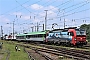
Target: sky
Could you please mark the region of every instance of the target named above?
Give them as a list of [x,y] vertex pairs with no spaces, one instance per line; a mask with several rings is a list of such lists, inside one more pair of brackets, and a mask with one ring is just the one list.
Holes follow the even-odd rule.
[[[90,0],[0,0],[0,27],[1,25],[3,29],[3,33],[5,34],[9,34],[12,33],[13,29],[13,22],[14,24],[14,32],[16,33],[31,32],[32,32],[32,28],[33,26],[33,31],[36,31],[37,29],[37,25],[39,26],[38,31],[42,31],[43,29],[43,23],[45,26],[45,19],[46,15],[47,15],[46,21],[47,19],[46,28],[47,30],[51,30],[53,29],[52,26],[53,24],[55,30],[56,29],[60,28],[60,29],[64,28],[64,24],[65,22],[65,27],[78,27],[83,24],[90,24]],[[46,10],[47,10],[47,14],[46,14]],[[35,27],[36,25],[36,29]],[[1,31],[1,28],[0,30]],[[1,35],[1,32],[0,33]]]

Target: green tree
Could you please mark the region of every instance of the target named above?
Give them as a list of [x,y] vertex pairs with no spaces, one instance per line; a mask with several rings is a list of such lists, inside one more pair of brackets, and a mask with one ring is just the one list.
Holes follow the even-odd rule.
[[80,26],[80,28],[85,29],[87,34],[87,40],[89,40],[90,42],[90,24],[84,24]]

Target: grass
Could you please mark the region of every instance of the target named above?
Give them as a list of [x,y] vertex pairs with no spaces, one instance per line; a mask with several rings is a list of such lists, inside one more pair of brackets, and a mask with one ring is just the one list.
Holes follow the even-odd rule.
[[87,43],[90,44],[90,42]]
[[0,49],[0,60],[3,60],[1,59],[6,60],[5,57],[6,59],[7,54],[4,49]]
[[19,49],[20,47],[20,51],[17,51],[16,53],[15,46],[16,45],[5,43],[7,42],[3,41],[3,51],[5,51],[3,55],[3,56],[2,60],[6,60],[7,55],[7,51],[11,52],[10,53],[10,55],[9,60],[28,60],[28,55],[25,51],[24,53],[23,47],[18,46]]

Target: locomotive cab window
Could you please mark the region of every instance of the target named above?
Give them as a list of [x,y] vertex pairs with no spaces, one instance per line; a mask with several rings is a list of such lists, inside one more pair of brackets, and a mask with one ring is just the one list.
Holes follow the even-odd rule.
[[69,35],[74,36],[74,33],[72,32],[69,33],[71,34]]
[[72,32],[68,32],[67,35],[74,36],[74,33]]
[[69,32],[66,34],[69,35]]

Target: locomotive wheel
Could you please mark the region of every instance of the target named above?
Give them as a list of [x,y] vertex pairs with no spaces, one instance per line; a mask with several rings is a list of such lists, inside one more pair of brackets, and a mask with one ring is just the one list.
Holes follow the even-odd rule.
[[77,48],[79,48],[83,47],[83,44],[79,44],[78,46],[77,44]]
[[61,43],[62,42],[58,41],[58,45],[61,45]]

